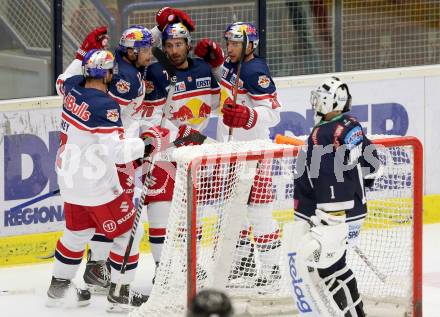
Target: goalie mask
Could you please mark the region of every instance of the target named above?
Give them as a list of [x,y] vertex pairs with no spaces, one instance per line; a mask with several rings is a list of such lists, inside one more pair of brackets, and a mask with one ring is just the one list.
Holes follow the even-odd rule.
[[187,27],[183,24],[179,22],[179,23],[168,24],[162,33],[162,41],[164,42],[169,39],[175,39],[182,38],[187,40],[187,44],[190,45],[191,43],[191,36],[189,31]]
[[146,27],[134,25],[125,30],[122,35],[119,42],[119,48],[122,52],[126,53],[128,48],[132,48],[136,54],[139,52],[139,49],[152,47],[153,38],[151,33]]
[[258,32],[256,28],[253,24],[246,22],[236,22],[229,25],[226,30],[224,36],[226,41],[231,40],[229,41],[234,41],[243,42],[243,30],[247,37],[249,42],[252,42],[253,45],[252,48],[254,50],[258,47],[259,41],[259,37]]
[[352,98],[349,91],[347,84],[343,83],[339,78],[335,77],[331,77],[325,81],[314,90],[311,93],[310,101],[315,114],[315,124],[317,124],[321,121],[322,117],[328,113],[335,111],[340,111],[343,113],[350,111],[351,107]]
[[93,49],[86,54],[82,62],[83,73],[84,77],[89,78],[94,78],[96,79],[105,78],[109,70],[112,70],[114,66],[114,58],[113,54],[109,51],[105,50],[99,50]]

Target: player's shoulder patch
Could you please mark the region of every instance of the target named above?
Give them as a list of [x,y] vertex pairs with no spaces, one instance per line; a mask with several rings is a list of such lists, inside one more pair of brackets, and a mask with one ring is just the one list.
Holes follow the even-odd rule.
[[145,84],[146,94],[149,94],[153,92],[155,87],[153,81],[151,80],[144,80]]
[[121,78],[115,83],[115,84],[117,91],[121,94],[125,94],[129,92],[130,90],[130,86],[131,86],[130,82],[127,81]]
[[344,138],[344,144],[350,145],[356,145],[363,141],[363,131],[361,126],[358,125],[353,128],[349,130],[346,134]]
[[263,88],[268,88],[270,84],[270,80],[268,76],[266,75],[260,75],[258,78],[258,85]]
[[119,110],[115,108],[113,109],[107,109],[106,116],[109,121],[113,122],[117,122],[119,119]]

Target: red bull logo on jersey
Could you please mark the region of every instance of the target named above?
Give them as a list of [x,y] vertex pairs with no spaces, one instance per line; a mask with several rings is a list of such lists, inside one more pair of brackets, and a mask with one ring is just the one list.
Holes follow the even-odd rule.
[[191,99],[185,104],[179,108],[177,112],[172,112],[171,115],[170,120],[173,120],[188,123],[192,125],[196,125],[200,124],[204,121],[210,116],[211,112],[211,107],[202,100],[197,98]]
[[171,118],[169,119],[174,120],[184,122],[194,118],[194,115],[190,108],[185,105],[184,105],[178,109],[178,111],[171,113]]
[[87,110],[89,106],[87,103],[83,102],[79,106],[76,102],[76,98],[72,95],[69,93],[64,99],[64,108],[71,113],[79,118],[84,121],[88,121],[90,117],[91,113]]
[[263,88],[268,88],[270,84],[270,79],[265,75],[261,75],[263,76],[259,76],[258,83],[259,86]]
[[117,91],[121,94],[123,94],[127,93],[130,89],[130,83],[124,80],[120,79],[116,84]]
[[119,119],[119,113],[118,109],[109,109],[111,110],[107,110],[107,119],[112,122],[117,122]]

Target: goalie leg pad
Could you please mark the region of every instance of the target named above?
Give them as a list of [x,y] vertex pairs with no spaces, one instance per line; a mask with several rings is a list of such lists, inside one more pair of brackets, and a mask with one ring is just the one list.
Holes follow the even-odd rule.
[[326,269],[318,269],[318,273],[328,287],[340,309],[343,311],[344,316],[348,313],[353,317],[361,317],[365,316],[363,308],[363,303],[361,299],[354,274],[346,265],[346,257],[344,253],[344,256],[332,266]]
[[307,230],[304,236],[300,239],[297,250],[292,250],[288,255],[289,271],[291,279],[292,290],[301,316],[343,317],[344,316],[342,311],[334,300],[333,295],[326,283],[319,275],[317,269],[309,265],[310,259],[310,246],[314,240]]
[[[362,306],[362,302],[357,288],[356,281],[352,272],[346,265],[345,254],[345,246],[342,248],[343,252],[341,257],[331,254],[328,259],[325,251],[322,247],[322,243],[315,238],[311,231],[317,227],[310,228],[309,224],[303,221],[297,220],[293,224],[285,225],[284,229],[283,246],[283,253],[288,255],[288,266],[289,270],[288,274],[291,280],[291,290],[297,305],[298,310],[302,316],[345,316],[358,317],[365,316]],[[326,260],[320,261],[321,256],[324,256]],[[336,234],[336,238],[343,235]],[[327,225],[321,227],[333,227]],[[320,232],[325,234],[326,230]],[[333,245],[338,246],[338,242]]]

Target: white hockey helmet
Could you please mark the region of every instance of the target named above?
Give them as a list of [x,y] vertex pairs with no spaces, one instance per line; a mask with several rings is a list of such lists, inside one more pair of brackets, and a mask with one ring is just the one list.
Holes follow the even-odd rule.
[[114,62],[115,58],[111,52],[106,50],[102,50],[92,49],[85,55],[82,64],[82,68],[84,77],[89,78],[94,78],[96,79],[101,78],[105,78],[108,72],[108,71],[112,70],[114,66]]
[[339,78],[335,77],[331,77],[327,79],[314,90],[312,90],[310,100],[312,107],[315,112],[315,119],[320,119],[328,113],[335,111],[348,112],[351,108],[352,97],[349,91],[347,84],[343,83]]

